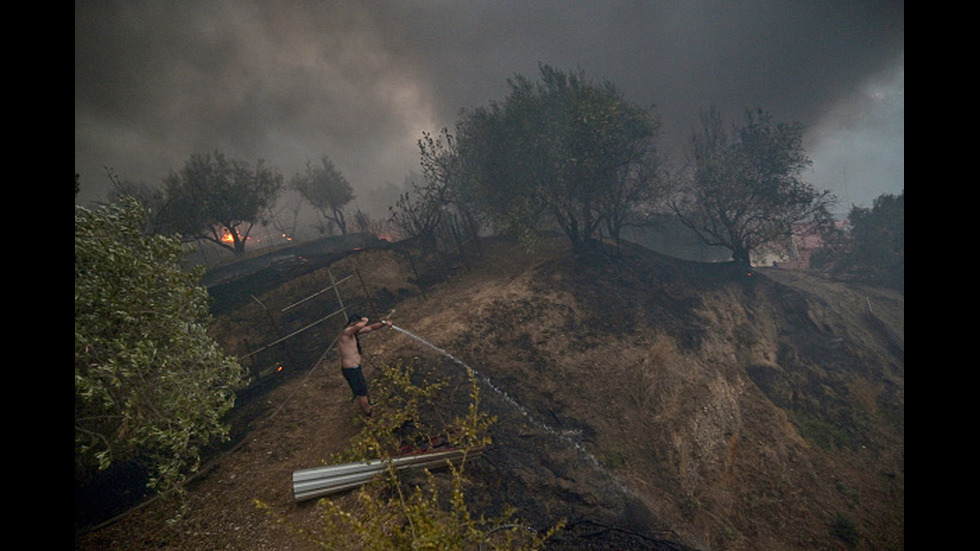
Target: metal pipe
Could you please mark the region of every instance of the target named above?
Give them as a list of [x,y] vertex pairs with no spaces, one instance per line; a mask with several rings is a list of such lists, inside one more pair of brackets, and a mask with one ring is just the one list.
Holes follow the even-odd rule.
[[293,491],[295,501],[301,501],[336,493],[357,487],[369,482],[378,474],[384,471],[391,465],[396,469],[419,468],[427,469],[445,466],[449,463],[464,458],[464,453],[469,460],[482,456],[482,448],[475,448],[468,451],[453,449],[402,456],[387,460],[372,460],[361,462],[317,467],[293,471]]

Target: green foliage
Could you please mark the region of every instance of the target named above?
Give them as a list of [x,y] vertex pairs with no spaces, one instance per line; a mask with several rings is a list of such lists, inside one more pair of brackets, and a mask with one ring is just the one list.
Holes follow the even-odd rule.
[[853,448],[861,443],[858,427],[831,422],[826,419],[827,414],[822,415],[795,409],[789,411],[790,418],[800,435],[825,450],[832,450],[840,448]]
[[353,188],[343,175],[328,157],[324,156],[318,166],[307,161],[305,173],[297,173],[292,180],[292,185],[309,203],[315,207],[326,222],[337,226],[343,235],[347,234],[347,224],[344,209],[354,198]]
[[[345,509],[337,500],[324,499],[319,502],[324,512],[323,530],[305,534],[314,544],[325,549],[360,549],[383,550],[424,549],[438,550],[485,549],[541,549],[546,541],[563,527],[563,521],[542,535],[530,530],[515,519],[513,508],[508,508],[501,516],[490,519],[474,515],[466,502],[464,470],[469,453],[490,444],[489,429],[495,420],[479,409],[479,388],[474,374],[470,372],[470,405],[465,413],[452,419],[440,431],[449,437],[450,446],[463,450],[464,458],[447,466],[450,474],[449,482],[437,477],[428,470],[424,472],[425,484],[413,485],[402,482],[400,473],[392,466],[387,473],[356,492],[356,506]],[[385,407],[377,407],[358,435],[351,442],[350,449],[334,458],[338,463],[391,457],[403,437],[406,424],[424,428],[423,432],[433,432],[437,427],[426,426],[422,414],[438,410],[436,403],[446,388],[446,381],[431,382],[424,379],[417,385],[416,364],[397,363],[382,367],[382,374],[372,385],[374,396]],[[258,502],[258,506],[268,508],[266,504]]]
[[115,461],[146,460],[151,476],[150,487],[163,490],[174,489],[185,474],[198,468],[202,447],[227,438],[228,430],[221,420],[234,404],[234,392],[243,385],[245,372],[235,359],[225,355],[205,332],[210,320],[207,291],[197,285],[201,272],[182,270],[180,262],[184,254],[179,239],[145,233],[148,215],[134,200],[124,199],[121,204],[91,210],[75,206],[75,445],[76,469],[106,468]]
[[904,192],[898,196],[887,194],[877,197],[871,209],[853,207],[849,215],[849,221],[851,227],[849,245],[841,263],[840,269],[858,275],[862,280],[872,283],[884,285],[904,291]]
[[750,253],[775,242],[782,242],[789,238],[799,225],[822,226],[830,223],[829,207],[836,199],[826,191],[819,191],[800,178],[811,164],[802,146],[803,127],[799,124],[776,122],[770,114],[761,111],[748,112],[742,122],[727,128],[718,112],[713,109],[704,115],[701,126],[692,138],[690,149],[692,167],[690,175],[679,183],[674,195],[672,207],[683,223],[697,234],[706,245],[723,247],[732,251],[733,260],[745,266],[750,264]]
[[623,451],[619,449],[612,449],[602,455],[600,461],[606,468],[616,469],[621,467],[627,462],[626,457]]
[[533,82],[520,75],[509,81],[510,93],[505,101],[468,112],[459,125],[459,148],[471,181],[496,224],[518,235],[533,230],[561,229],[577,249],[591,247],[604,230],[613,238],[618,238],[621,228],[636,221],[639,212],[658,196],[659,159],[655,144],[659,131],[659,121],[649,111],[626,100],[612,84],[592,82],[580,73],[565,73],[542,65],[540,82]]
[[432,472],[426,472],[428,491],[419,486],[407,491],[396,479],[396,474],[391,474],[379,484],[392,485],[397,489],[396,496],[385,499],[376,487],[368,487],[358,492],[357,497],[359,509],[357,514],[346,511],[330,499],[319,502],[325,511],[324,540],[318,542],[324,549],[365,549],[398,551],[406,549],[451,550],[474,549],[481,545],[483,549],[542,549],[547,541],[564,526],[562,522],[541,535],[512,518],[515,513],[512,508],[496,519],[474,518],[466,506],[463,487],[464,480],[462,469],[451,465],[452,480],[449,497],[441,495]]
[[[256,223],[266,223],[270,210],[275,204],[282,190],[282,177],[275,169],[268,167],[260,160],[253,165],[241,159],[229,158],[217,151],[212,154],[192,154],[179,172],[173,173],[164,180],[166,204],[158,219],[162,231],[179,233],[194,239],[204,239],[240,255],[244,253],[249,233]],[[229,245],[224,239],[226,232],[233,239]]]
[[361,461],[371,459],[387,459],[397,453],[404,437],[401,427],[410,426],[423,433],[430,433],[434,430],[451,432],[453,437],[452,444],[457,447],[476,447],[484,444],[483,436],[492,420],[482,416],[472,419],[461,419],[445,428],[430,428],[422,418],[422,411],[434,411],[437,399],[448,383],[444,381],[430,381],[424,378],[417,384],[413,382],[413,377],[417,377],[417,361],[407,364],[401,361],[381,366],[377,379],[372,385],[372,399],[385,407],[374,408],[372,416],[350,442],[349,448],[333,459],[339,462]]

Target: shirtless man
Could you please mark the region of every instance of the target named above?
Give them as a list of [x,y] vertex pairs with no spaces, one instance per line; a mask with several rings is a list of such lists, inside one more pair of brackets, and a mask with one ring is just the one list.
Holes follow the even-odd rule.
[[361,367],[361,348],[358,336],[391,325],[390,321],[384,320],[370,324],[368,318],[357,315],[351,315],[347,325],[339,336],[337,345],[340,355],[342,372],[350,387],[363,414],[367,416],[371,416],[371,406],[368,396],[368,391]]

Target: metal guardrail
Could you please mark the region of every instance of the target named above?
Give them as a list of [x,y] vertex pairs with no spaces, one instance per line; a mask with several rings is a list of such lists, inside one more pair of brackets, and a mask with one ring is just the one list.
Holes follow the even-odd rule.
[[361,462],[325,466],[299,470],[293,473],[293,492],[295,501],[302,501],[332,494],[355,488],[370,482],[378,474],[388,469],[390,464],[399,470],[413,468],[428,469],[442,467],[454,462],[479,458],[482,454],[483,448],[476,448],[467,450],[455,449],[426,452],[382,460],[372,460]]

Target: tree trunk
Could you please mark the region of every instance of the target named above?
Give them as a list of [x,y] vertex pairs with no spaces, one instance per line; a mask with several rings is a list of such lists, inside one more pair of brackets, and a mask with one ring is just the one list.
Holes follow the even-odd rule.
[[737,248],[733,250],[733,259],[736,271],[740,275],[751,272],[750,250],[742,248]]

